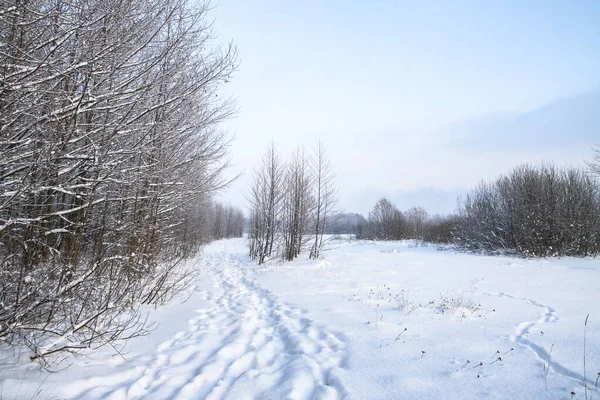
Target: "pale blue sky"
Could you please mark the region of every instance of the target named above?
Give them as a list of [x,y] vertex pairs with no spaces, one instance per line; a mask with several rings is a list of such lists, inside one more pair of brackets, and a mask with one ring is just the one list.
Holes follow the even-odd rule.
[[[589,156],[589,145],[580,143],[573,148],[566,133],[563,142],[545,149],[529,148],[507,153],[488,148],[479,151],[471,146],[445,146],[454,134],[438,127],[480,116],[502,113],[513,117],[561,99],[600,89],[600,1],[411,1],[244,1],[222,0],[214,3],[215,28],[222,42],[232,40],[239,48],[241,66],[224,93],[236,97],[240,112],[226,127],[237,135],[232,149],[233,173],[246,168],[247,175],[269,141],[274,138],[284,153],[296,145],[312,145],[320,138],[328,145],[339,179],[341,205],[349,211],[366,212],[362,203],[352,198],[368,189],[383,195],[400,196],[403,191],[432,193],[431,188],[455,192],[469,188],[481,178],[488,179],[523,161],[552,160],[559,163],[574,162]],[[226,198],[240,205],[249,180],[247,176],[234,184]],[[440,196],[439,212],[450,212],[454,206]]]

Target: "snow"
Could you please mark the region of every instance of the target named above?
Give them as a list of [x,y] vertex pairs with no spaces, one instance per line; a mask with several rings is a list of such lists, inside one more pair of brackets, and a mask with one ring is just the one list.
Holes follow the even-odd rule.
[[259,267],[248,260],[246,242],[240,238],[212,243],[205,249],[203,257],[190,261],[201,265],[194,291],[185,303],[176,302],[149,313],[160,325],[150,335],[130,341],[122,355],[112,355],[106,347],[86,357],[67,357],[72,367],[50,375],[22,356],[17,363],[8,349],[0,350],[0,399],[74,399],[340,399],[571,399],[584,399],[583,380],[584,322],[588,313],[586,358],[588,397],[600,398],[600,392],[594,388],[600,369],[600,260],[573,258],[528,260],[519,258],[482,256],[437,250],[433,247],[414,247],[408,242],[334,241],[320,260],[299,259],[290,263],[272,261]]

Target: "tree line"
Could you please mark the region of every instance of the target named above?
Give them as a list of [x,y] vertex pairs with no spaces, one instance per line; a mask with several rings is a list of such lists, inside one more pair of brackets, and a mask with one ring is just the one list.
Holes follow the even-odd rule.
[[375,240],[393,240],[414,239],[428,242],[453,244],[461,250],[491,253],[500,252],[528,257],[553,256],[597,256],[600,252],[600,184],[597,178],[600,174],[600,152],[596,148],[594,159],[587,170],[579,168],[560,168],[551,164],[539,166],[525,165],[519,166],[492,182],[482,182],[463,198],[459,199],[456,215],[430,217],[424,209],[418,207],[402,212],[386,198],[378,200],[366,219],[361,216],[354,219],[353,233],[359,238]]
[[243,237],[245,222],[245,217],[243,211],[237,207],[229,205],[224,205],[218,202],[213,202],[208,212],[208,214],[212,220],[210,224],[211,229],[210,234],[211,239],[216,240],[220,239],[237,238]]
[[[183,260],[212,238],[210,230],[211,199],[214,192],[225,186],[221,173],[226,166],[227,136],[218,129],[218,124],[232,113],[231,104],[218,96],[218,90],[236,68],[236,52],[234,46],[214,47],[212,27],[207,19],[208,4],[183,0],[141,0],[119,1],[91,0],[5,0],[0,8],[0,72],[2,79],[0,86],[0,340],[28,344],[37,358],[63,350],[75,350],[108,343],[143,331],[144,323],[136,312],[135,304],[164,302],[177,292],[192,272]],[[218,236],[231,234],[235,228],[219,230]]]
[[339,224],[333,226],[344,232],[330,232],[334,234],[341,233],[353,233],[357,239],[362,239],[382,241],[395,240],[406,240],[410,239],[418,241],[437,243],[448,243],[452,241],[451,231],[454,225],[455,216],[447,216],[431,215],[422,207],[413,207],[404,211],[399,210],[390,200],[384,197],[378,200],[366,218],[360,214],[347,214],[339,217],[337,221],[346,221],[340,228]]
[[336,212],[337,192],[334,181],[335,177],[324,145],[320,141],[310,153],[301,147],[292,152],[287,160],[281,158],[274,143],[270,144],[255,170],[249,195],[250,209],[249,232],[249,255],[260,264],[275,256],[290,261],[297,257],[304,251],[308,251],[310,259],[319,257],[324,246],[324,235]]

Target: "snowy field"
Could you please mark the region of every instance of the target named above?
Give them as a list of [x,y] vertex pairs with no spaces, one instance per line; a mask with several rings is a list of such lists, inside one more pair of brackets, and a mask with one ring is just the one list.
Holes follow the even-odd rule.
[[335,240],[320,261],[300,259],[291,263],[277,262],[258,267],[248,260],[245,240],[217,241],[206,248],[203,259],[198,259],[199,273],[195,289],[188,301],[149,312],[160,325],[151,335],[130,341],[123,355],[115,355],[104,349],[87,357],[70,358],[71,368],[48,375],[32,363],[16,362],[5,347],[0,353],[0,399],[337,399],[584,399],[584,322],[588,313],[586,357],[587,399],[600,399],[600,391],[596,388],[600,374],[600,260],[570,258],[531,260],[463,254],[426,247],[412,247],[406,242],[379,243]]

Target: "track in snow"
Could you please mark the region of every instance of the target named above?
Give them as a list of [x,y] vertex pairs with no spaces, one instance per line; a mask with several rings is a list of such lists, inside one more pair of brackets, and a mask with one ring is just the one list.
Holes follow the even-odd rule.
[[[537,344],[532,340],[529,339],[529,333],[535,328],[542,328],[544,324],[557,322],[559,319],[554,308],[540,303],[529,298],[516,297],[506,293],[484,293],[485,295],[503,298],[508,298],[524,302],[540,309],[540,317],[534,321],[526,321],[519,324],[515,329],[515,333],[509,336],[510,340],[524,346],[534,353],[544,366],[550,360],[549,368],[559,374],[583,382],[583,375],[582,375],[551,359],[551,356],[550,351]],[[591,387],[595,386],[593,380],[588,378],[588,383]]]
[[215,244],[206,256],[206,268],[213,281],[213,289],[206,296],[213,308],[199,310],[188,322],[188,328],[163,343],[150,353],[137,356],[118,367],[118,373],[74,382],[66,392],[77,398],[152,399],[219,399],[224,398],[247,399],[251,398],[270,399],[336,399],[347,397],[342,381],[346,361],[344,336],[317,326],[300,311],[282,303],[270,292],[264,289],[248,276],[247,258],[240,254],[225,253],[225,247]]

